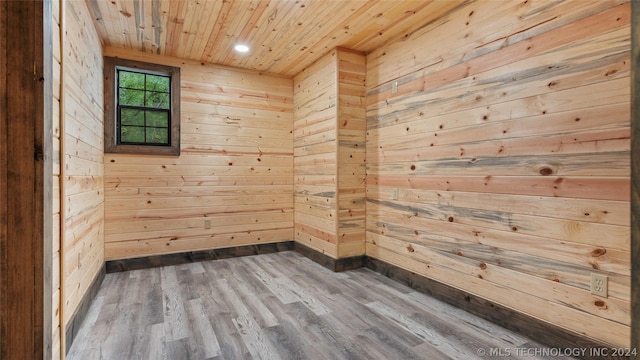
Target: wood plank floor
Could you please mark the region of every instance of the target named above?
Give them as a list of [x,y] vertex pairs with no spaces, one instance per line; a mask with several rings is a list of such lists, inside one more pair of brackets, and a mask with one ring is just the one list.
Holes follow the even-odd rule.
[[[526,338],[413,290],[367,269],[361,269],[335,274],[295,252],[278,253],[108,274],[67,356],[69,360],[112,359],[297,359],[471,359],[510,358],[543,359],[532,355],[539,354],[543,347]],[[552,359],[571,359],[553,355]]]

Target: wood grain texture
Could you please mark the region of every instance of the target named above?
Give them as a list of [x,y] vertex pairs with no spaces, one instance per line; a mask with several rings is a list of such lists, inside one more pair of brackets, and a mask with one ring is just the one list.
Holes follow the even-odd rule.
[[270,254],[108,274],[80,332],[68,355],[68,359],[119,359],[123,358],[186,359],[319,359],[323,358],[344,359],[477,359],[479,351],[504,350],[520,347],[541,350],[545,348],[523,336],[471,315],[366,269],[334,273],[294,252]]
[[62,359],[62,345],[63,337],[61,323],[62,304],[61,297],[61,259],[60,255],[62,222],[61,209],[62,198],[61,193],[61,155],[60,151],[61,127],[60,102],[62,90],[62,84],[61,80],[64,76],[61,65],[62,59],[62,50],[61,46],[63,34],[61,27],[61,5],[59,0],[52,0],[52,7],[52,63],[52,94],[52,151],[51,155],[52,163],[52,225],[53,229],[51,238],[52,256],[51,272],[52,276],[52,297],[51,301],[52,311],[52,333],[51,356],[52,360]]
[[2,154],[0,158],[0,234],[0,358],[6,359],[21,358],[40,358],[47,359],[52,357],[53,317],[52,313],[53,279],[52,269],[53,257],[52,235],[53,231],[53,166],[52,115],[53,111],[52,38],[52,4],[47,1],[9,2],[0,4],[0,51],[2,58],[0,69],[0,148]]
[[81,299],[66,323],[64,331],[64,355],[68,352],[75,339],[78,334],[81,325],[87,316],[90,307],[94,301],[106,274],[105,267],[102,267],[93,280],[92,280],[90,285],[83,295]]
[[295,224],[296,241],[336,259],[364,255],[366,190],[365,173],[365,104],[366,92],[365,81],[366,67],[364,54],[337,47],[294,78],[294,112]]
[[337,76],[338,80],[337,99],[337,138],[338,144],[336,157],[338,170],[337,197],[338,233],[339,237],[338,246],[338,258],[359,256],[364,255],[366,195],[366,169],[365,165],[366,117],[366,58],[363,53],[337,48]]
[[469,293],[454,287],[449,286],[376,259],[367,257],[366,266],[373,270],[423,293],[475,315],[511,330],[524,333],[536,341],[550,347],[560,349],[579,348],[584,350],[584,354],[576,354],[578,358],[589,359],[601,358],[606,359],[630,359],[630,356],[610,356],[601,351],[603,356],[596,356],[600,350],[608,347],[604,344],[566,330],[562,328],[534,318]]
[[103,132],[102,57],[101,45],[85,2],[65,2],[64,27],[62,77],[64,87],[62,91],[63,110],[62,117],[64,133],[60,135],[62,152],[61,156],[62,178],[64,192],[61,211],[61,218],[64,236],[62,240],[63,254],[62,258],[63,296],[62,302],[63,320],[62,329],[68,329],[75,313],[80,310],[81,305],[95,278],[104,268],[104,207],[103,152],[104,147]]
[[337,50],[333,49],[311,66],[304,70],[294,78],[294,156],[295,184],[294,188],[295,198],[295,241],[334,258],[338,258],[338,168],[337,164],[338,140],[338,81]]
[[[148,54],[133,59],[181,68],[181,153],[179,157],[105,154],[104,204],[105,208],[105,256],[107,260],[123,259],[288,241],[293,239],[293,135],[292,80],[286,77],[265,75],[257,72],[210,65],[203,66],[199,62]],[[134,55],[114,48],[105,50],[109,56],[125,57]]]
[[640,347],[640,227],[639,225],[640,217],[640,112],[635,104],[640,104],[640,71],[637,70],[640,65],[640,7],[638,3],[632,2],[631,7],[631,84],[631,100],[633,105],[631,108],[631,180],[631,217],[631,319],[631,346],[636,348]]
[[[624,1],[545,4],[541,2],[499,3],[478,1],[464,4],[436,20],[412,31],[403,41],[391,42],[367,54],[367,246],[366,255],[427,277],[586,336],[617,346],[629,346],[631,317],[631,238],[629,206],[631,174],[629,112],[631,62],[629,50],[630,4]],[[604,299],[589,293],[590,275],[595,272],[609,276],[609,295]],[[397,81],[398,92],[391,91]]]
[[[88,2],[102,42],[107,46],[121,48],[129,52],[138,52],[185,58],[201,63],[211,63],[281,74],[293,77],[323,56],[328,50],[340,46],[368,53],[391,39],[404,36],[411,28],[438,18],[460,4],[449,1],[360,1],[322,2],[306,1],[295,3],[283,0],[263,0],[252,2],[236,0],[227,2],[209,1],[201,2],[141,1],[129,0],[110,2],[92,0]],[[238,42],[244,42],[252,48],[248,54],[233,53],[233,47]]]

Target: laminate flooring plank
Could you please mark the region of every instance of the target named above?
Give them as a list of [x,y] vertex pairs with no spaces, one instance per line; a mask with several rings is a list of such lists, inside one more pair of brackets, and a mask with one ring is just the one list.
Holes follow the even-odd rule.
[[188,268],[184,267],[176,268],[175,274],[177,282],[183,301],[187,301],[192,300],[199,298],[199,296],[197,293],[197,287],[208,280],[205,274],[193,274]]
[[[312,360],[365,360],[418,359],[437,360],[482,359],[480,351],[522,349],[538,350],[545,348],[526,338],[412,289],[367,269],[358,269],[336,274],[294,251],[269,254],[107,274],[67,356],[71,360],[118,360],[129,359],[180,360],[191,359],[204,360],[271,359]],[[544,359],[512,355],[504,359]],[[553,357],[565,360],[572,358]]]
[[[347,323],[352,330],[367,334],[371,333],[375,334],[380,333],[380,337],[385,337],[381,334],[385,334],[389,338],[389,342],[396,342],[407,348],[412,348],[424,342],[423,339],[415,334],[406,332],[402,326],[396,323],[390,322],[385,318],[366,305],[355,301],[351,301],[348,297],[343,296],[336,299],[336,303],[340,306],[334,308],[334,316]],[[373,333],[370,329],[376,329]]]
[[281,353],[282,358],[287,358],[289,355],[297,353],[298,344],[304,344],[304,351],[306,355],[300,359],[324,359],[322,355],[326,354],[325,340],[320,333],[317,325],[318,321],[318,317],[305,306],[299,302],[284,304],[279,301],[273,294],[269,294],[267,298],[262,299],[268,305],[270,310],[279,321],[279,326],[264,329],[265,333],[280,349],[281,345],[282,334],[288,335],[285,347]]
[[206,272],[215,276],[216,279],[220,279],[228,277],[233,276],[233,271],[232,273],[231,266],[232,262],[227,259],[219,259],[221,260],[207,261],[201,263]]
[[272,264],[271,262],[265,262],[261,264],[269,273],[275,276],[275,281],[279,286],[279,288],[284,288],[296,299],[301,302],[317,315],[322,315],[332,312],[329,308],[323,304],[320,300],[305,289],[306,283],[302,286],[294,281],[290,275],[282,273],[282,269],[290,269],[284,266],[280,263],[276,264]]
[[235,288],[244,304],[249,309],[251,313],[257,315],[255,318],[261,328],[267,328],[279,325],[278,319],[272,314],[270,310],[262,300],[263,297],[254,295],[242,282],[236,284]]
[[[407,342],[407,337],[399,335],[397,332],[389,331],[383,327],[372,327],[365,330],[364,334],[374,342],[388,351],[388,359],[396,358],[399,359],[419,359],[425,354],[421,354],[415,350],[415,346],[425,343],[421,343],[413,345]],[[438,351],[434,351],[429,358],[435,360],[443,359],[448,359],[445,355]]]
[[296,333],[289,332],[286,326],[274,326],[263,330],[264,334],[271,343],[278,344],[278,356],[284,360],[288,360],[309,359],[314,357],[318,358],[322,354],[318,353],[312,355],[307,352],[308,344],[300,340]]
[[373,302],[366,305],[383,316],[387,317],[391,321],[395,322],[402,326],[408,332],[414,334],[435,347],[441,352],[460,360],[464,359],[467,360],[475,359],[476,357],[464,351],[462,344],[452,341],[436,331],[436,329],[430,328],[380,302]]
[[253,275],[268,289],[278,298],[278,300],[284,304],[289,304],[298,301],[298,298],[285,286],[269,273],[262,267],[255,264],[255,263],[251,265],[251,270],[253,271]]
[[[566,356],[559,354],[553,353],[548,356],[529,356],[525,354],[534,354],[538,351],[545,348],[544,346],[538,343],[533,341],[528,342],[523,344],[515,348],[522,350],[518,350],[520,355],[524,355],[519,358],[533,359],[536,360],[570,360],[574,358]],[[580,349],[575,349],[576,351],[580,351]]]
[[264,297],[268,294],[272,294],[272,292],[267,288],[265,284],[256,277],[250,269],[252,269],[252,265],[257,259],[250,259],[253,257],[249,256],[247,257],[238,258],[235,262],[237,267],[239,267],[239,271],[235,271],[233,275],[235,279],[236,279],[247,287],[255,297]]
[[289,278],[280,277],[276,280],[290,291],[301,302],[311,310],[314,314],[319,315],[329,314],[331,311],[324,303],[304,289],[304,288]]
[[190,263],[186,264],[188,269],[189,269],[192,274],[203,274],[207,272],[202,264],[202,262],[192,262],[194,263]]
[[[178,281],[175,267],[166,266],[161,268],[161,283],[163,299],[163,304],[165,331],[165,335],[168,342],[183,339],[189,336],[188,326],[186,322],[186,316],[184,308],[184,301]],[[172,346],[176,347],[179,345],[175,344]]]
[[[223,359],[252,359],[248,349],[242,340],[232,320],[237,314],[233,308],[233,305],[226,300],[219,283],[222,279],[218,278],[216,274],[209,273],[214,268],[205,266],[207,270],[207,275],[211,274],[209,282],[202,291],[202,295],[201,299],[204,311],[207,315],[210,323],[213,329],[220,347]],[[226,269],[229,267],[222,267]]]
[[352,331],[349,324],[329,313],[328,315],[319,316],[319,320],[318,324],[321,332],[325,337],[333,340],[340,356],[345,359],[386,359],[386,357],[380,355],[376,348],[366,347],[359,339],[360,331]]
[[149,327],[149,333],[145,334],[150,338],[148,350],[148,353],[143,353],[140,357],[140,359],[148,359],[167,360],[171,360],[167,358],[166,347],[166,340],[164,326],[161,322],[160,324],[154,324]]
[[[114,331],[113,328],[116,324],[116,319],[118,315],[118,303],[105,304],[101,304],[99,313],[94,326],[88,327],[83,326],[79,333],[88,332],[90,335],[88,345],[92,347],[105,342],[110,333]],[[99,304],[93,303],[92,307]],[[77,338],[74,344],[78,343]]]
[[65,359],[72,360],[100,360],[105,359],[100,352],[101,350],[100,346],[95,348],[77,349],[71,350]]
[[233,323],[232,318],[233,315],[225,308],[221,309],[212,297],[201,299],[204,309],[207,314],[219,345],[222,359],[252,359],[248,349],[242,340]]
[[108,334],[101,349],[102,357],[110,359],[130,359],[135,358],[134,349],[135,342],[139,340],[136,329],[139,329],[134,324],[138,321],[136,317],[139,317],[141,306],[135,303],[134,305],[118,306],[116,310],[117,314],[115,318]]
[[[408,316],[417,322],[423,324],[429,324],[430,327],[436,328],[441,335],[452,343],[459,344],[465,347],[467,352],[477,353],[479,348],[486,346],[497,347],[516,346],[520,345],[527,340],[522,337],[518,338],[505,336],[504,340],[499,338],[500,330],[500,326],[488,327],[490,323],[486,322],[479,327],[469,326],[460,326],[461,322],[464,324],[467,319],[476,319],[473,317],[467,316],[452,316],[457,313],[449,313],[445,310],[452,307],[438,301],[423,294],[412,292],[408,294],[403,291],[399,291],[391,287],[376,285],[380,287],[380,291],[391,296],[385,300],[386,304],[399,310],[403,315]],[[429,305],[418,301],[415,297],[431,299]],[[490,330],[495,330],[497,334],[490,333]],[[409,295],[414,294],[414,298]],[[503,331],[502,335],[507,335]],[[456,315],[462,315],[460,312]]]
[[138,285],[141,290],[139,302],[142,304],[141,325],[146,326],[157,324],[161,324],[164,322],[163,303],[160,270],[159,268],[141,270],[140,272],[141,276]]
[[189,343],[189,339],[185,338],[181,338],[183,339],[174,340],[167,342],[166,346],[167,358],[170,359],[178,359],[185,360],[196,359],[196,354],[193,354],[190,350]]
[[453,323],[462,325],[462,327],[471,329],[479,335],[483,334],[493,338],[501,342],[504,346],[517,347],[529,341],[526,337],[504,328],[487,320],[475,316],[471,316],[465,310],[451,306],[442,301],[419,292],[415,291],[405,295],[408,297],[425,306],[423,310],[436,314],[447,316]]
[[100,289],[107,289],[105,295],[104,304],[115,304],[121,302],[123,298],[124,294],[124,288],[127,284],[127,280],[130,276],[130,272],[119,272],[117,273],[107,274]]
[[233,322],[253,358],[257,359],[272,360],[280,359],[275,347],[267,338],[255,319],[254,315],[250,313],[240,297],[228,283],[227,279],[223,279],[219,281],[221,290],[228,302],[232,304],[236,311],[237,316],[233,317]]
[[322,345],[323,355],[328,359],[344,359],[349,360],[368,359],[368,357],[354,344],[346,337],[347,333],[342,333],[336,328],[335,324],[341,320],[328,316],[323,318],[313,313],[309,308],[298,302],[292,304],[288,304],[289,311],[293,312],[298,319],[302,319],[302,322],[306,324],[305,328],[310,337],[317,339],[318,343]]
[[126,358],[133,359],[141,359],[146,358],[151,351],[151,345],[152,338],[149,334],[151,333],[153,324],[148,326],[134,327],[127,329],[128,334],[132,339],[131,347],[128,349]]
[[191,330],[191,334],[190,338],[196,340],[197,347],[199,348],[204,355],[204,358],[213,358],[221,355],[221,349],[215,333],[210,323],[210,321],[205,311],[201,298],[187,301],[186,309],[187,315]]
[[100,295],[95,298],[86,315],[76,338],[77,343],[85,344],[91,348],[94,343],[94,339],[96,334],[90,331],[85,331],[84,328],[91,328],[95,327],[99,317],[102,307],[104,303],[104,295]]

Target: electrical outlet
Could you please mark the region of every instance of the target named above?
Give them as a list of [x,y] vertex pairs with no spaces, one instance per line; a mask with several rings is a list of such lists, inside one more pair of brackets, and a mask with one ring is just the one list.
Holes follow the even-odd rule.
[[394,200],[398,200],[398,188],[393,188],[392,191],[392,199]]
[[605,275],[595,273],[591,273],[591,284],[590,289],[592,294],[597,295],[604,297],[608,297],[608,277]]
[[396,81],[395,80],[392,84],[392,93],[394,94],[398,92],[398,82]]
[[211,220],[209,219],[205,219],[204,222],[204,228],[206,229],[210,229],[211,227]]

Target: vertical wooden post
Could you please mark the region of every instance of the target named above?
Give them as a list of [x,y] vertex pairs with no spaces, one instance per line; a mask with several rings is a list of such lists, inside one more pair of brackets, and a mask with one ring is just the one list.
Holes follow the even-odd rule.
[[640,351],[640,111],[637,107],[640,103],[640,71],[637,70],[640,65],[640,3],[632,0],[631,7],[632,14],[631,35],[632,42],[631,57],[631,98],[631,195],[631,262],[632,266],[631,287],[631,347]]
[[59,268],[54,270],[59,272],[59,303],[58,318],[60,329],[59,345],[60,349],[60,360],[66,360],[66,340],[65,313],[66,309],[65,302],[65,278],[64,274],[65,252],[64,240],[66,235],[65,231],[66,205],[66,189],[64,160],[65,148],[65,136],[66,132],[65,121],[66,104],[65,85],[65,78],[66,36],[66,12],[67,0],[60,0],[59,5],[59,33],[54,36],[59,36],[60,56],[59,93],[59,118],[55,120],[59,122],[59,132],[60,136],[59,145],[59,184],[60,212],[59,239],[60,243],[59,248]]
[[0,101],[0,222],[0,359],[51,359],[52,323],[51,262],[52,208],[52,58],[51,2],[46,0],[0,2]]

